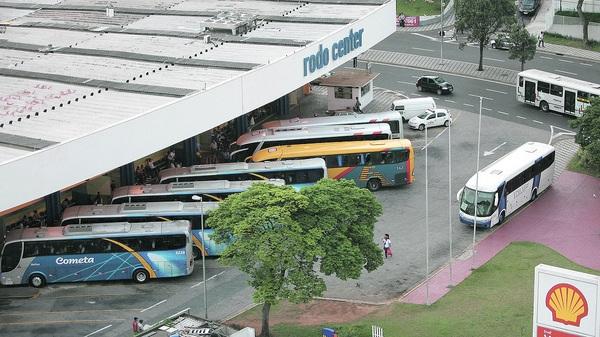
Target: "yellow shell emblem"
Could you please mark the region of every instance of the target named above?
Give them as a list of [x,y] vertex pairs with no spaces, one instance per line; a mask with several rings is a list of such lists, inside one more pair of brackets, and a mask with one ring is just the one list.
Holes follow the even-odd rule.
[[580,326],[580,322],[588,313],[588,304],[586,299],[579,289],[570,284],[564,283],[560,283],[551,288],[546,295],[546,306],[552,313],[553,320],[567,325]]

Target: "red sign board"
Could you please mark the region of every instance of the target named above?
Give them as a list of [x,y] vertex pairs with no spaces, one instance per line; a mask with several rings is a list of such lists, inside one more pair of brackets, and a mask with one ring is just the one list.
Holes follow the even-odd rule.
[[399,15],[396,19],[397,26],[410,27],[419,27],[420,25],[420,17],[418,16],[408,16],[404,17],[404,24],[401,23],[402,19]]
[[560,331],[549,328],[537,326],[537,336],[540,337],[582,337],[579,335],[577,335]]

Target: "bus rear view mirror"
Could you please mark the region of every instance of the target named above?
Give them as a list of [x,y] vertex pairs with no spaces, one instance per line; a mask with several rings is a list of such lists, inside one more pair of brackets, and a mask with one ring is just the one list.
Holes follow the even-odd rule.
[[498,205],[498,194],[496,191],[494,198],[494,207],[497,207]]
[[457,192],[456,197],[457,201],[460,202],[461,196],[462,198],[463,188],[462,188]]

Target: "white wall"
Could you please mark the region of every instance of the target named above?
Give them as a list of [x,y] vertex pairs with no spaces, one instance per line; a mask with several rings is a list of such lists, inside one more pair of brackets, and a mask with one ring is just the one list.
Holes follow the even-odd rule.
[[[577,4],[577,0],[554,0],[554,6],[557,11],[561,10],[566,11],[576,11]],[[582,7],[582,11],[587,12],[600,13],[600,0],[584,0]]]
[[[3,179],[0,197],[0,211],[11,208],[116,168],[212,128],[272,101],[298,88],[304,84],[332,70],[375,45],[395,31],[395,1],[391,1],[379,7],[363,18],[354,22],[293,54],[230,80],[206,91],[183,98],[175,102],[92,134],[47,148],[17,159],[0,164],[0,175]],[[364,29],[362,47],[353,51],[325,67],[305,77],[303,73],[303,58],[316,53],[319,43],[328,46],[346,36],[351,28],[355,31]],[[162,134],[146,130],[163,130]]]

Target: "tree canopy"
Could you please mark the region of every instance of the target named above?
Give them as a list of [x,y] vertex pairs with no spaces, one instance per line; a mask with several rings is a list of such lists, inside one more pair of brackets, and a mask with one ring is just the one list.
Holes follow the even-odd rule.
[[510,36],[510,41],[514,44],[510,46],[509,53],[509,59],[516,59],[520,61],[521,65],[521,71],[525,70],[524,69],[524,64],[529,60],[533,60],[536,50],[536,45],[537,41],[536,37],[531,35],[523,26],[518,24],[514,24],[511,28]]
[[571,126],[578,129],[575,139],[576,143],[581,145],[580,157],[583,165],[596,172],[600,172],[600,98],[595,98],[591,100],[591,104],[584,112],[582,116],[575,120],[571,121]]
[[292,187],[261,184],[255,184],[246,191],[229,197],[222,202],[218,208],[211,212],[208,225],[214,229],[213,239],[218,243],[230,243],[219,259],[223,264],[237,267],[249,275],[249,283],[255,290],[253,298],[256,303],[264,302],[263,313],[262,336],[269,336],[268,318],[270,306],[284,299],[295,303],[306,302],[316,296],[320,296],[327,288],[320,274],[333,275],[341,279],[358,278],[363,270],[372,271],[384,263],[381,250],[373,241],[374,225],[378,216],[382,214],[382,207],[369,190],[357,188],[353,181],[324,179],[316,184],[297,192]]
[[455,2],[456,18],[455,26],[457,30],[468,32],[468,40],[478,42],[480,50],[479,66],[478,71],[483,71],[483,49],[489,41],[492,34],[497,32],[502,28],[514,22],[515,10],[515,3],[511,0],[461,0]]

